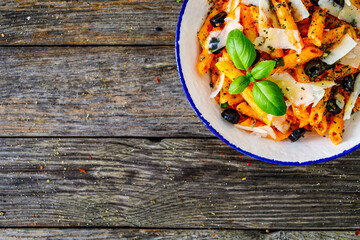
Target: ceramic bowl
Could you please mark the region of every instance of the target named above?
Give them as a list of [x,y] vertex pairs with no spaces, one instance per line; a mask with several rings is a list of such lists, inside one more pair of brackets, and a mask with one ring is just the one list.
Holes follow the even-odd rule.
[[200,75],[196,68],[197,60],[200,53],[200,47],[197,37],[197,32],[202,25],[209,10],[209,6],[206,0],[184,0],[178,22],[176,36],[176,56],[179,75],[187,98],[198,116],[204,123],[217,137],[230,146],[240,152],[257,159],[275,164],[292,165],[302,165],[313,164],[328,161],[339,157],[349,153],[355,150],[359,147],[360,133],[360,123],[359,114],[352,115],[351,119],[345,122],[345,130],[342,143],[336,146],[332,144],[329,138],[325,138],[313,133],[307,133],[305,137],[294,143],[287,140],[279,142],[257,136],[236,128],[231,124],[223,120],[221,116],[222,111],[218,104],[214,100],[210,98],[211,89],[209,85],[210,79],[210,75]]

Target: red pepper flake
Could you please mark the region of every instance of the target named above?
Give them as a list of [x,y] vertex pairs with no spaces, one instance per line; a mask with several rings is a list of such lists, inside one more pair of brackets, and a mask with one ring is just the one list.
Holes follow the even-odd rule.
[[250,166],[252,164],[249,162],[248,161],[247,166]]
[[42,166],[40,166],[40,170],[41,170],[45,167]]
[[93,158],[90,156],[88,156],[89,161],[91,159]]
[[356,236],[360,235],[360,230],[356,230],[355,233]]
[[222,157],[224,153],[222,152],[220,154]]
[[81,168],[78,170],[86,174],[87,172],[85,169]]
[[160,80],[157,76],[156,79],[155,79],[157,83],[160,83]]
[[212,237],[215,237],[215,234],[212,234]]

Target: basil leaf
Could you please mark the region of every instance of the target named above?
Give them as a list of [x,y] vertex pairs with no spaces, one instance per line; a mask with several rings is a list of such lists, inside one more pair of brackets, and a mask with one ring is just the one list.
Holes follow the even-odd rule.
[[247,71],[246,75],[247,79],[248,77],[251,82],[256,82],[255,79],[250,72]]
[[238,94],[244,91],[245,88],[249,85],[250,81],[250,79],[248,77],[244,76],[240,76],[236,78],[231,84],[228,91],[229,91],[230,94],[235,95],[233,94]]
[[231,59],[236,67],[237,68],[241,70],[247,70],[253,63],[256,57],[256,52],[254,46],[251,42],[240,30],[236,29],[233,29],[229,34],[226,43],[226,48],[229,55]]
[[266,77],[270,75],[270,74],[274,68],[276,64],[276,61],[270,60],[266,61],[263,61],[259,63],[252,69],[251,74],[255,79],[261,79]]
[[255,82],[252,90],[252,96],[254,101],[260,108],[260,109],[269,114],[271,114],[277,116],[281,116],[285,114],[287,110],[287,106],[286,106],[283,94],[278,86],[278,85],[273,82],[268,80],[264,80],[264,81]]

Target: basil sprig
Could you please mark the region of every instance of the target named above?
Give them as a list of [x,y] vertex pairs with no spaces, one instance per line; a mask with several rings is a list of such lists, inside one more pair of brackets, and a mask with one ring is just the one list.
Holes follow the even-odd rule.
[[249,73],[248,69],[253,63],[256,57],[256,51],[253,44],[251,42],[240,30],[236,29],[230,32],[227,39],[226,46],[227,51],[236,68],[247,71],[246,76],[238,76],[231,84],[229,90],[229,94],[238,94],[244,91],[245,88],[252,82],[254,83],[252,91],[252,96],[255,102],[260,108],[264,112],[277,116],[281,116],[285,114],[287,110],[287,107],[285,103],[284,96],[277,84],[268,80],[256,81],[256,79],[263,79],[270,75],[276,64],[276,61],[272,60],[259,62]]

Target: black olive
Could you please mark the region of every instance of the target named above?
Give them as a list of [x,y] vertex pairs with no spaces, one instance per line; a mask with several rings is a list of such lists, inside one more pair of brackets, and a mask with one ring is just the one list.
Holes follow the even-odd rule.
[[318,4],[319,0],[311,0],[311,3],[315,6],[320,6]]
[[301,138],[305,134],[306,130],[305,128],[301,128],[294,130],[289,136],[288,138],[293,142],[295,142]]
[[212,51],[217,50],[218,48],[218,44],[220,40],[217,38],[211,38],[209,44],[209,50]]
[[334,0],[334,2],[342,7],[344,7],[344,2],[345,4],[344,0]]
[[156,26],[155,31],[161,31],[164,30],[160,27],[157,27]]
[[221,12],[219,13],[210,19],[210,22],[213,27],[218,27],[225,22],[225,18],[227,17],[227,13],[225,12]]
[[346,91],[348,91],[352,92],[354,89],[354,81],[355,83],[354,77],[353,75],[349,75],[349,76],[344,77],[341,82],[341,84],[342,88]]
[[327,103],[326,107],[327,111],[334,115],[338,114],[343,110],[337,105],[336,100],[337,99],[331,99],[327,101]]
[[220,48],[212,52],[212,54],[218,54],[226,47],[221,47],[223,48]]
[[313,78],[318,76],[325,72],[327,66],[320,60],[318,59],[316,60],[312,60],[307,63],[306,62],[305,68],[305,72],[309,77]]
[[256,48],[256,57],[253,63],[253,65],[254,65],[260,61],[260,53]]
[[231,123],[236,124],[239,122],[240,118],[240,114],[235,109],[229,108],[227,109],[226,109],[221,113],[223,114],[221,114],[223,118],[227,121]]

